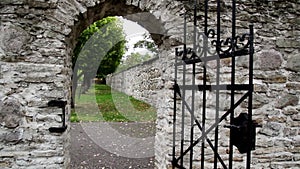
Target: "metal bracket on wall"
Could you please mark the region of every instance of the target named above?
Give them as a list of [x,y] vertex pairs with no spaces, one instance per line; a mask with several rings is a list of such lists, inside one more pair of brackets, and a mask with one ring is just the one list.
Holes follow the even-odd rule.
[[62,108],[62,115],[61,113],[62,121],[63,123],[61,127],[50,127],[49,130],[51,133],[63,133],[67,128],[67,126],[65,120],[66,113],[65,108],[67,104],[67,101],[57,100],[52,100],[48,102],[48,106],[51,107],[55,107]]

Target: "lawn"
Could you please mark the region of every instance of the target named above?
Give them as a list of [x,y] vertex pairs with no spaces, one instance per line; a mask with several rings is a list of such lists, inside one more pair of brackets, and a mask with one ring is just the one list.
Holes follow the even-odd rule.
[[144,102],[136,99],[123,93],[113,90],[109,86],[96,84],[85,94],[77,95],[75,100],[76,105],[71,114],[71,122],[86,122],[103,121],[126,122],[144,122],[155,121],[156,117],[156,112],[155,108]]

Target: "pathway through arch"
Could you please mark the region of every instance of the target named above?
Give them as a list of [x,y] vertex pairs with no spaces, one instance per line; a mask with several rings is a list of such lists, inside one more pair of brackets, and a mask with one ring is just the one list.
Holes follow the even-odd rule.
[[[71,147],[70,151],[71,159],[71,169],[93,169],[97,168],[104,169],[120,169],[131,168],[138,169],[136,168],[150,169],[154,169],[154,153],[152,157],[142,158],[131,158],[119,156],[106,150],[93,141],[86,130],[93,130],[89,133],[91,133],[97,130],[97,133],[101,133],[109,137],[114,137],[114,132],[110,132],[110,128],[114,128],[118,132],[122,133],[122,136],[127,137],[132,137],[147,138],[155,136],[155,123],[134,123],[116,122],[112,123],[102,122],[92,122],[88,123],[72,123],[71,130]],[[136,149],[137,151],[141,151],[141,149],[147,153],[154,152],[154,144],[154,140],[148,144]],[[131,144],[130,140],[126,141],[122,143],[118,142],[118,140],[125,140],[123,139],[114,138],[117,140],[112,140],[109,146],[117,146],[113,144],[117,143],[119,147],[126,147]],[[96,133],[94,137],[99,137]],[[111,127],[107,127],[108,124]]]

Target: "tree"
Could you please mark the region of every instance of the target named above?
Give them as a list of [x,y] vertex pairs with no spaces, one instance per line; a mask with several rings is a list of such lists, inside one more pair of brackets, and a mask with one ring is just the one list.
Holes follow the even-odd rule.
[[142,36],[144,36],[144,39],[139,41],[138,42],[134,44],[134,48],[144,48],[155,54],[159,53],[158,52],[158,50],[157,46],[151,38],[149,32],[148,34],[146,33]]
[[72,106],[74,106],[74,100],[77,87],[78,83],[78,79],[83,78],[82,88],[84,92],[89,89],[91,84],[91,80],[96,76],[103,78],[105,78],[107,74],[113,73],[116,69],[120,63],[120,61],[125,52],[125,37],[123,31],[121,22],[115,17],[108,17],[101,20],[95,22],[82,32],[75,47],[74,51],[74,55],[72,59],[73,69],[73,75],[72,79],[73,83],[72,88]]
[[116,72],[119,72],[127,69],[134,66],[142,63],[151,59],[158,55],[158,50],[157,46],[151,38],[149,33],[146,33],[143,35],[144,39],[142,40],[140,40],[133,45],[133,48],[142,48],[148,50],[148,52],[140,52],[142,53],[137,52],[133,52],[125,57],[123,59]]

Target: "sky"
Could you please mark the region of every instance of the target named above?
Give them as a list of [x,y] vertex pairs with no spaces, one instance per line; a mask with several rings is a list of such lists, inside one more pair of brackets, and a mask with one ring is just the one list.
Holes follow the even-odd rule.
[[123,23],[123,26],[125,34],[127,35],[142,34],[148,31],[141,26],[135,22],[125,19],[121,17],[120,18]]
[[133,46],[133,45],[140,40],[144,39],[144,36],[142,36],[146,33],[150,33],[147,30],[135,22],[125,19],[121,17],[118,18],[123,22],[123,29],[126,36],[126,40],[128,41],[127,46],[129,48],[127,52],[126,51],[125,56],[129,55],[133,52],[138,52],[142,54],[149,52],[149,51],[143,48],[138,48],[134,49]]

